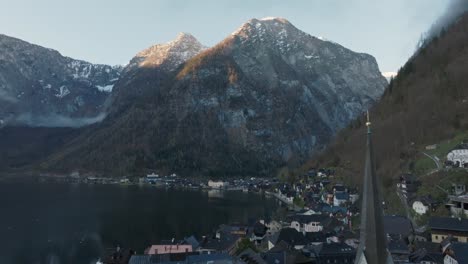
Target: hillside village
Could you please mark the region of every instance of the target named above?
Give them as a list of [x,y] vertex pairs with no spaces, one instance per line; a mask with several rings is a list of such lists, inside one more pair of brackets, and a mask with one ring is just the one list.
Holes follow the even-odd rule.
[[[249,191],[257,191],[276,198],[284,203],[288,209],[286,213],[277,219],[259,219],[250,223],[234,223],[221,225],[212,233],[198,238],[188,233],[186,238],[158,241],[143,252],[119,249],[104,260],[104,263],[123,263],[138,264],[161,263],[257,263],[353,263],[359,244],[360,199],[358,188],[344,184],[334,170],[322,168],[310,170],[294,180],[272,181],[262,179],[251,185]],[[384,227],[389,250],[395,263],[468,263],[468,198],[465,180],[449,183],[450,188],[444,191],[445,196],[422,195],[427,184],[422,182],[426,176],[444,173],[451,175],[462,173],[466,177],[466,162],[457,163],[452,157],[463,150],[458,144],[446,154],[446,159],[438,161],[445,165],[438,170],[432,170],[423,176],[410,173],[401,174],[395,185],[398,194],[406,208],[406,214],[393,215],[384,204]],[[238,185],[238,181],[227,182],[210,180],[205,186],[214,190],[225,191]],[[433,188],[443,188],[438,185]],[[438,149],[431,146],[432,150]]]

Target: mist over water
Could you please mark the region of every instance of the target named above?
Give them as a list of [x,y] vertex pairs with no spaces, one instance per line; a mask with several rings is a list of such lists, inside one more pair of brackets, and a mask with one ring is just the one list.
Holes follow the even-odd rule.
[[94,117],[90,117],[74,118],[56,114],[42,115],[36,115],[29,113],[23,113],[13,118],[9,123],[15,125],[21,125],[33,127],[69,127],[76,128],[100,122],[105,119],[108,114],[102,113]]

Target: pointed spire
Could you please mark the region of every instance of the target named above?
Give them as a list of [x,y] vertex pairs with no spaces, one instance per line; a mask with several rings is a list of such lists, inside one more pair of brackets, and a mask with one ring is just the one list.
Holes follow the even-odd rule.
[[385,231],[384,233],[382,202],[381,195],[379,192],[379,180],[375,172],[375,167],[373,159],[373,153],[371,133],[371,125],[369,112],[367,112],[367,120],[366,124],[367,128],[367,146],[362,198],[361,218],[360,235],[360,242],[356,257],[355,264],[393,264],[391,256],[387,248],[387,241]]

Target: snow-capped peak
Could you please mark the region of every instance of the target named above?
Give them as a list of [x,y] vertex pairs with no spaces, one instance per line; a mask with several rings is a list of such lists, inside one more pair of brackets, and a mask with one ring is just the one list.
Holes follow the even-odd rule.
[[284,23],[287,24],[285,23],[290,23],[287,19],[279,17],[265,17],[258,20],[263,21],[272,21]]
[[134,66],[138,65],[139,67],[156,66],[164,64],[170,70],[174,69],[182,63],[196,55],[205,49],[206,49],[194,36],[188,33],[179,33],[175,39],[167,43],[155,45],[138,53],[134,59],[130,62],[130,66]]
[[259,19],[254,18],[249,20],[245,23],[239,28],[231,34],[234,37],[239,37],[243,41],[249,40],[262,42],[268,39],[281,39],[286,40],[291,33],[294,35],[301,31],[296,28],[286,19],[278,17],[267,17]]

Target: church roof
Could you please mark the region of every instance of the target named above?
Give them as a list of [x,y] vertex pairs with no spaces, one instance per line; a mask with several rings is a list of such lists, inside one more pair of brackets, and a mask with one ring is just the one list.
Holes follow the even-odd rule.
[[383,264],[394,264],[387,248],[387,238],[384,230],[382,204],[382,200],[380,194],[380,183],[375,172],[375,167],[373,159],[373,153],[370,123],[369,120],[366,124],[368,128],[366,157],[364,175],[362,202],[361,215],[360,238],[360,242],[356,257],[355,264],[372,264],[376,263]]

